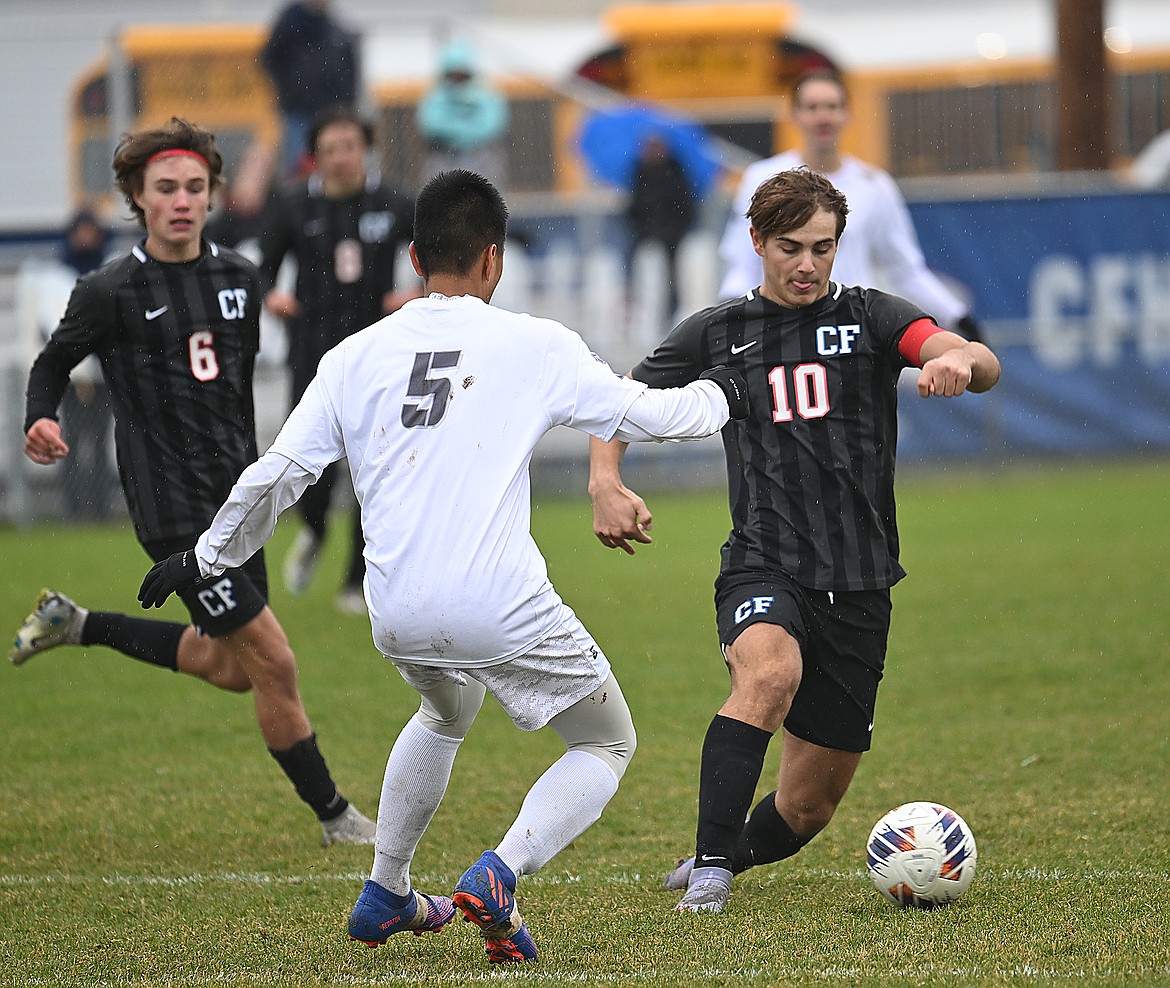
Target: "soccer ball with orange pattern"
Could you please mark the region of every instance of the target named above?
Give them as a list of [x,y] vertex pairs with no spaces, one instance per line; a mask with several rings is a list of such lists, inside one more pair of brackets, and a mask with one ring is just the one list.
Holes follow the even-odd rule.
[[970,886],[975,874],[977,855],[975,839],[966,823],[956,812],[941,804],[930,802],[912,802],[898,806],[883,816],[873,827],[866,844],[866,862],[869,875],[878,891],[890,902],[898,906],[931,909],[946,905],[957,898]]

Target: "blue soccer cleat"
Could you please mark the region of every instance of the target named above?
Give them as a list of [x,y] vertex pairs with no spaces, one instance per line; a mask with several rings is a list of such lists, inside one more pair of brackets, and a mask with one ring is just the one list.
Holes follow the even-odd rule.
[[537,948],[516,906],[514,895],[516,880],[514,873],[493,851],[485,851],[474,865],[466,871],[455,887],[453,902],[463,913],[466,920],[477,926],[486,940],[485,949],[491,963],[506,963],[538,959]]
[[456,911],[451,899],[444,896],[429,896],[412,890],[412,901],[401,907],[391,904],[391,893],[373,881],[367,880],[350,916],[349,923],[349,935],[352,939],[374,947],[385,943],[389,936],[399,932],[411,931],[417,936],[429,932],[436,932],[453,920]]
[[527,930],[526,925],[522,924],[519,930],[510,937],[502,940],[489,938],[485,938],[485,949],[490,963],[506,963],[536,960],[538,956],[536,945]]

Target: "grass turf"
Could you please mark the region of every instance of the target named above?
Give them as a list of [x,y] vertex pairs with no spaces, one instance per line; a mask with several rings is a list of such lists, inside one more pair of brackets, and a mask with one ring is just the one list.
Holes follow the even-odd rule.
[[[538,965],[490,968],[475,933],[462,923],[429,937],[395,937],[375,951],[347,940],[344,923],[370,863],[370,848],[321,848],[316,821],[293,794],[257,735],[249,697],[226,694],[100,649],[64,649],[0,673],[0,985],[448,985],[492,981],[592,985],[1121,985],[1170,983],[1170,826],[1170,675],[1168,463],[1146,462],[905,473],[898,479],[903,561],[911,576],[894,591],[894,621],[873,746],[833,824],[796,858],[740,877],[728,911],[718,917],[677,915],[658,884],[666,866],[693,841],[697,748],[727,686],[714,638],[710,588],[728,519],[721,494],[650,494],[655,542],[632,559],[595,544],[584,498],[538,502],[533,525],[556,585],[610,655],[634,713],[641,745],[622,787],[600,822],[521,888],[523,909],[543,953]],[[413,695],[371,646],[365,621],[333,612],[342,556],[340,523],[311,592],[293,599],[274,580],[273,603],[298,654],[304,699],[340,787],[364,810],[374,813],[387,749],[415,705]],[[447,893],[465,866],[502,835],[527,787],[560,752],[556,736],[520,735],[490,702],[460,753],[449,792],[415,860],[416,885]],[[920,797],[946,802],[966,817],[979,842],[979,872],[960,902],[935,914],[900,912],[884,904],[862,872],[862,845],[873,821],[892,805]],[[15,630],[43,584],[60,589],[92,607],[137,611],[134,593],[147,564],[127,528],[0,530],[0,625]],[[292,528],[282,524],[269,556],[275,578]],[[778,754],[772,751],[760,787],[770,789]],[[162,614],[183,621],[186,612],[172,602]]]

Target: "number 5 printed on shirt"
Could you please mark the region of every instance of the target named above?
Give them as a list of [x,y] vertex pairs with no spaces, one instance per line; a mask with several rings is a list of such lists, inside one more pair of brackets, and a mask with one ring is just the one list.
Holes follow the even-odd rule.
[[406,398],[414,400],[403,403],[401,421],[405,428],[430,428],[438,425],[445,414],[452,394],[451,380],[443,376],[432,376],[432,372],[457,367],[461,357],[461,351],[416,352]]

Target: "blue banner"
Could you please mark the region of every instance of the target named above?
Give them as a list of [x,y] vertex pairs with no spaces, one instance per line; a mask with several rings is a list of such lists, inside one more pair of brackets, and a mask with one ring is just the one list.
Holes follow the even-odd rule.
[[920,401],[911,388],[902,392],[900,455],[912,458],[977,453],[997,455],[1170,452],[1170,193],[1095,193],[1091,194],[912,203],[911,210],[926,257],[934,270],[965,287],[1004,369],[998,388],[974,401]]

